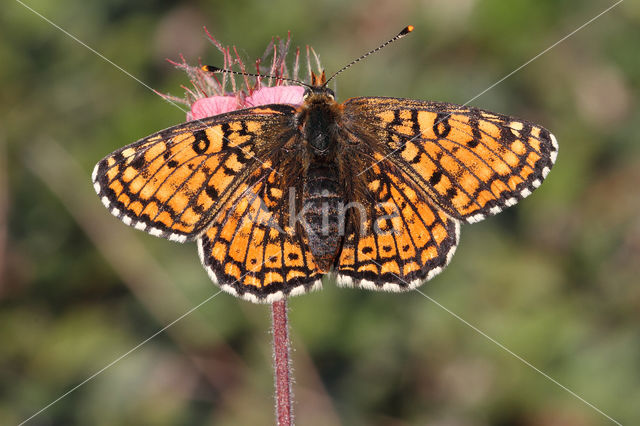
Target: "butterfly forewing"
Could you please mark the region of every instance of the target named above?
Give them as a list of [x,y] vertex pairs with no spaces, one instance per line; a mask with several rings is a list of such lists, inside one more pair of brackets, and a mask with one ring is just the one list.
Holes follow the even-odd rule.
[[224,114],[175,126],[152,135],[112,153],[97,164],[93,176],[95,189],[108,209],[125,223],[154,235],[182,242],[195,238],[204,231],[217,212],[240,182],[253,171],[265,165],[264,161],[259,158],[262,150],[278,141],[281,131],[293,113],[293,107],[277,104],[276,108],[258,107]]
[[540,126],[511,117],[474,108],[443,103],[390,98],[367,97],[350,99],[344,103],[346,121],[354,123],[363,132],[374,136],[381,146],[375,154],[375,161],[391,161],[403,169],[408,177],[425,189],[434,203],[451,216],[470,222],[476,222],[491,214],[495,214],[530,194],[546,177],[557,156],[557,145],[554,135]]

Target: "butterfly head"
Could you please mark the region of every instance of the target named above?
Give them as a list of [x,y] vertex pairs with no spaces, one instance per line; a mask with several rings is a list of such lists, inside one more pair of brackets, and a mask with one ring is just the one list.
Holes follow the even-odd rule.
[[322,101],[326,102],[328,100],[332,101],[335,100],[335,93],[330,89],[326,85],[327,82],[324,70],[320,75],[316,75],[315,73],[311,72],[311,85],[307,86],[304,93],[303,100],[308,103],[313,103],[318,101]]

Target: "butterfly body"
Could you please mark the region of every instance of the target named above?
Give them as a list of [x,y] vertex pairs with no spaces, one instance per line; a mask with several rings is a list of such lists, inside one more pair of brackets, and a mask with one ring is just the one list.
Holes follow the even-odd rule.
[[478,221],[516,203],[540,186],[558,156],[556,138],[541,126],[511,117],[470,107],[427,101],[372,97],[352,98],[339,105],[321,77],[315,77],[301,105],[275,104],[252,107],[178,125],[142,139],[111,154],[97,164],[93,176],[95,190],[112,213],[127,224],[155,235],[182,242],[196,239],[201,260],[212,280],[228,292],[255,302],[269,302],[320,287],[323,275],[333,273],[339,285],[390,291],[410,290],[439,273],[449,263],[459,240],[460,223]]
[[[306,89],[303,104],[296,113],[295,119],[299,132],[294,138],[303,149],[300,179],[303,183],[302,198],[299,204],[301,208],[301,227],[293,228],[296,232],[304,233],[308,241],[309,248],[319,269],[325,273],[329,272],[340,250],[349,213],[344,207],[355,201],[352,194],[347,193],[345,183],[356,179],[355,175],[345,171],[350,171],[349,164],[350,160],[344,155],[347,139],[342,106],[336,102],[333,91],[323,86],[322,76],[317,85]],[[291,177],[287,180],[291,185],[288,190],[292,190],[297,179]],[[295,215],[295,211],[289,211],[289,218]]]
[[343,209],[345,196],[337,169],[334,164],[311,163],[305,172],[302,205],[304,225],[298,232],[304,232],[309,242],[309,248],[319,269],[325,273],[329,271],[339,250],[342,238],[340,215]]

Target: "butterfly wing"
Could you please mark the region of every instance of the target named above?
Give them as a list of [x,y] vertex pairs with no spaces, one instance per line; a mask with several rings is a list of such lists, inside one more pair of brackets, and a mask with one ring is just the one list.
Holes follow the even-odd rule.
[[460,224],[458,220],[452,218],[432,203],[423,191],[410,181],[403,171],[388,160],[384,160],[372,166],[369,172],[368,186],[371,204],[367,210],[373,213],[360,230],[354,226],[346,232],[343,246],[336,268],[338,285],[353,286],[376,290],[397,291],[412,289],[439,273],[447,265],[454,253],[458,242]]
[[444,103],[392,98],[365,97],[349,99],[343,104],[346,121],[356,134],[370,135],[376,140],[372,155],[374,162],[391,161],[404,171],[408,178],[425,190],[434,203],[452,217],[469,222],[476,222],[509,206],[527,196],[541,184],[555,162],[558,148],[555,137],[547,130],[535,124],[475,108]]
[[279,143],[291,137],[286,133],[293,131],[289,123],[296,109],[287,105],[267,105],[219,115],[178,125],[146,137],[107,156],[96,165],[93,174],[94,188],[109,211],[126,224],[154,235],[181,242],[194,239],[203,232],[225,203],[231,199],[235,189],[251,173],[262,168],[270,168],[269,153],[277,149]]
[[530,194],[546,177],[556,158],[558,147],[554,136],[540,126],[510,117],[474,108],[441,103],[391,98],[353,98],[343,104],[345,127],[352,143],[349,149],[360,152],[359,157],[368,159],[369,164],[354,172],[354,180],[361,179],[366,185],[370,204],[368,208],[378,227],[367,221],[363,230],[352,228],[346,233],[342,251],[336,265],[338,284],[393,291],[411,289],[440,272],[450,260],[458,243],[460,221],[475,222],[498,212]]
[[285,222],[282,212],[287,199],[283,186],[283,180],[288,181],[288,177],[274,170],[267,170],[263,168],[255,172],[235,189],[236,195],[222,207],[221,212],[198,240],[198,247],[201,260],[211,279],[225,291],[253,302],[272,302],[288,295],[296,295],[321,287],[322,274],[318,268],[308,247],[308,241],[303,233],[295,232]]

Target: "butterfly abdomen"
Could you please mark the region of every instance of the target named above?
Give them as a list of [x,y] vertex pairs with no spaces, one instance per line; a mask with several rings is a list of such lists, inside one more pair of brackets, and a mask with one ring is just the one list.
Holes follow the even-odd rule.
[[303,190],[303,212],[304,226],[309,242],[309,247],[320,269],[324,271],[328,271],[340,247],[342,222],[340,218],[343,205],[344,195],[339,180],[337,168],[331,164],[312,164],[308,168],[305,178]]

